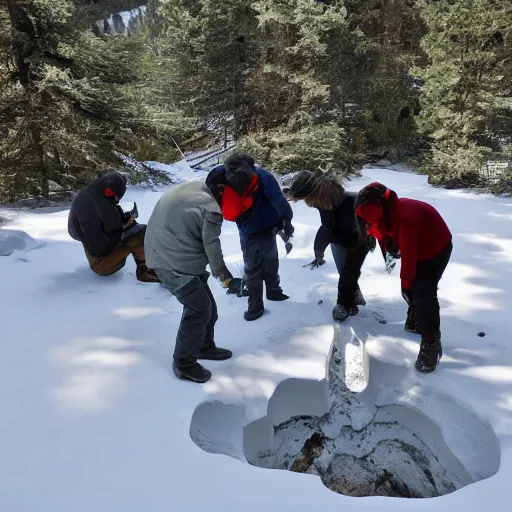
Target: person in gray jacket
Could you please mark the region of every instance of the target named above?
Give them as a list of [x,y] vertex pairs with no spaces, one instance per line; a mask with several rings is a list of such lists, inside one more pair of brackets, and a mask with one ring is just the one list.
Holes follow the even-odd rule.
[[224,261],[219,237],[223,218],[218,201],[208,186],[199,181],[189,181],[174,187],[163,195],[156,205],[147,225],[145,239],[145,251],[147,263],[155,271],[161,282],[178,300],[183,306],[183,313],[177,336],[174,354],[173,370],[177,377],[200,383],[207,382],[211,377],[211,372],[198,363],[198,359],[217,360],[229,359],[232,355],[231,351],[217,347],[214,340],[214,327],[218,318],[216,303],[207,282],[210,275],[205,268],[209,264],[212,273],[230,293],[236,293],[242,289],[242,279],[233,278]]

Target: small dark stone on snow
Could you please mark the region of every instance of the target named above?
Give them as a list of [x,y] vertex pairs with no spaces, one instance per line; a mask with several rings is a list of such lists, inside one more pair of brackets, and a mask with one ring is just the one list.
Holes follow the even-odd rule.
[[479,332],[478,335],[480,337],[484,337],[486,334],[483,332]]
[[323,300],[319,300],[318,302],[318,306],[319,305],[323,304]]

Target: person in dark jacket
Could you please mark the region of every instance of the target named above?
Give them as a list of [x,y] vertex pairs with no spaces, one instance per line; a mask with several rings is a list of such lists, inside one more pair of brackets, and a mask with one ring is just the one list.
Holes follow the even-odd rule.
[[271,173],[255,165],[255,161],[250,155],[236,154],[227,158],[223,164],[216,167],[210,172],[206,182],[222,195],[222,210],[224,219],[237,222],[244,260],[245,281],[248,292],[248,308],[243,317],[248,321],[254,321],[264,314],[263,287],[265,283],[267,301],[283,301],[289,298],[283,291],[280,285],[278,251],[276,237],[278,232],[282,232],[282,238],[286,242],[292,237],[294,229],[291,222],[293,217],[292,209],[283,194],[277,181]]
[[91,269],[100,276],[108,276],[117,272],[125,266],[127,257],[131,254],[136,262],[136,276],[139,281],[146,282],[160,282],[155,273],[146,266],[144,247],[145,225],[136,223],[133,217],[128,218],[119,205],[119,200],[124,196],[126,189],[126,184],[122,175],[117,172],[109,172],[78,192],[72,203],[68,220],[68,232],[72,238],[82,243]]
[[298,173],[294,178],[289,187],[285,192],[290,201],[304,200],[308,206],[315,208],[320,212],[321,224],[314,241],[314,249],[315,259],[307,265],[313,269],[325,264],[324,255],[326,248],[330,245],[336,267],[339,275],[337,303],[333,310],[333,319],[340,321],[344,321],[350,316],[356,315],[359,311],[357,306],[366,304],[359,287],[358,282],[361,272],[361,268],[369,251],[367,246],[361,241],[355,217],[355,202],[357,194],[345,191],[343,187],[336,179],[326,176],[322,172],[316,173],[306,170]]
[[420,350],[415,366],[418,371],[425,373],[434,371],[442,355],[440,324],[440,309],[437,294],[438,284],[450,259],[453,247],[451,233],[442,217],[436,209],[427,203],[407,198],[398,198],[397,194],[380,183],[372,183],[360,191],[356,203],[356,214],[361,223],[361,230],[378,241],[384,256],[388,253],[401,259],[401,285],[403,298],[408,303],[408,312],[405,327],[409,331],[421,334],[422,338]]

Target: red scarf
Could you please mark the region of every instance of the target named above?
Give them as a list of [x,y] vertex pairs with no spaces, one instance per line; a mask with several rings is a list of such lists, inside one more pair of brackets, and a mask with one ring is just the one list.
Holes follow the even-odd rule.
[[357,207],[356,211],[356,215],[364,220],[366,225],[366,232],[380,241],[384,240],[386,234],[386,230],[384,225],[383,210],[381,202],[377,203],[365,203]]
[[254,204],[254,198],[259,186],[259,181],[257,175],[254,175],[252,179],[251,183],[244,193],[240,197],[231,187],[227,186],[224,189],[222,199],[222,212],[225,219],[229,221],[235,221],[241,215],[247,212]]

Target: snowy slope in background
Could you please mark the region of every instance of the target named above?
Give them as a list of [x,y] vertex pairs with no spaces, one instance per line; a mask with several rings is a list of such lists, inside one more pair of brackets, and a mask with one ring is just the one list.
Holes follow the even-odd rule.
[[[81,246],[67,235],[67,211],[39,210],[23,213],[3,230],[23,230],[43,247],[0,259],[2,328],[0,357],[0,511],[45,512],[217,511],[312,510],[317,509],[475,511],[494,505],[497,510],[508,509],[508,487],[512,474],[512,348],[510,344],[512,276],[512,202],[491,196],[435,189],[426,184],[426,177],[383,169],[363,169],[363,176],[345,184],[353,191],[378,179],[402,195],[428,201],[444,215],[454,235],[454,255],[440,286],[444,358],[437,372],[423,377],[413,369],[419,339],[402,331],[406,308],[400,295],[399,266],[388,276],[377,252],[368,257],[360,283],[368,305],[348,324],[365,344],[370,358],[395,366],[404,400],[428,403],[427,390],[440,390],[491,426],[500,442],[502,463],[496,476],[437,499],[350,498],[330,492],[316,476],[260,469],[243,462],[239,439],[233,438],[232,423],[240,427],[266,415],[268,402],[278,384],[287,378],[322,379],[334,329],[329,314],[334,302],[337,276],[330,253],[326,265],[314,272],[301,267],[312,259],[312,246],[319,220],[318,213],[302,204],[294,205],[296,232],[293,251],[286,258],[280,242],[282,284],[291,301],[267,304],[268,311],[262,319],[249,325],[242,317],[247,299],[229,298],[213,279],[210,284],[218,301],[219,315],[216,337],[218,344],[232,349],[235,355],[231,361],[208,363],[214,378],[204,386],[178,381],[171,372],[172,352],[182,307],[160,286],[137,283],[132,260],[120,273],[109,278],[96,277],[89,269]],[[191,419],[199,403],[217,401],[228,405],[224,419],[212,415],[207,424],[225,444],[220,451],[232,457],[206,453],[190,439]],[[222,241],[226,259],[234,274],[240,274],[242,258],[235,224],[224,223]],[[130,189],[122,200],[125,207],[137,200],[141,222],[147,219],[161,193]],[[470,424],[457,425],[458,418],[445,418],[447,442],[462,447],[471,460],[471,448],[464,444]],[[204,175],[180,167],[167,169],[185,179],[204,179]],[[373,312],[386,316],[386,326],[375,321]]]
[[167,173],[177,184],[191,179],[197,179],[206,178],[207,172],[200,170],[196,170],[191,167],[187,160],[182,160],[173,164],[165,164],[163,163],[150,161],[144,162],[150,168]]

